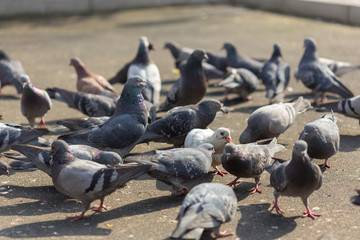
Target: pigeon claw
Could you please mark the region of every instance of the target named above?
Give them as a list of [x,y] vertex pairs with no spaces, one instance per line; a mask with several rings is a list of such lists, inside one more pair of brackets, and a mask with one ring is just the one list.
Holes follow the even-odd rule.
[[271,213],[274,209],[275,209],[277,213],[277,214],[282,215],[282,214],[284,211],[280,209],[277,202],[277,198],[275,198],[274,205],[270,210]]
[[255,192],[261,193],[261,191],[258,187],[258,183],[256,183],[255,187],[248,190],[248,193],[249,191],[251,195],[252,194],[257,193]]
[[101,202],[99,206],[92,207],[94,208],[92,210],[96,212],[101,212],[103,208],[105,210],[106,210],[108,209],[104,206],[103,202],[104,204],[104,198],[101,198],[100,200]]
[[320,168],[330,168],[330,166],[327,162],[327,160],[326,158],[324,163],[319,165]]
[[308,211],[305,211],[303,216],[302,216],[303,218],[308,217],[312,217],[310,218],[315,219],[315,217],[319,217],[321,216],[320,214],[316,214],[311,211],[307,205],[306,210]]
[[177,190],[177,195],[178,197],[182,196],[186,196],[188,194],[189,190],[187,187],[182,185],[182,187],[181,185],[178,191]]
[[218,175],[217,174],[221,176],[225,176],[223,175],[228,174],[228,172],[221,171],[219,168],[215,167],[214,175]]
[[69,219],[72,221],[76,221],[84,218],[88,218],[88,216],[84,216],[84,215],[86,211],[83,211],[80,215],[70,216],[66,218]]
[[231,233],[227,233],[226,230],[225,231],[218,233],[215,234],[215,238],[221,238],[230,236],[234,235]]
[[41,117],[40,123],[39,123],[38,127],[41,127],[46,128],[44,117]]
[[239,181],[240,182],[236,181],[240,178],[235,178],[235,179],[227,184],[225,184],[231,187],[235,187],[236,185],[237,184],[241,182]]

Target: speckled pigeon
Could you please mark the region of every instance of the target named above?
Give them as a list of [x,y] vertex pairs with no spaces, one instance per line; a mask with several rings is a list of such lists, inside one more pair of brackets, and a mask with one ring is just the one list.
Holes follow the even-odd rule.
[[138,77],[131,77],[125,84],[120,97],[116,104],[116,108],[114,114],[104,123],[100,126],[61,136],[58,138],[64,140],[69,143],[74,144],[83,144],[88,145],[102,149],[109,149],[107,148],[115,149],[122,156],[125,154],[129,153],[136,144],[137,140],[144,134],[148,121],[148,111],[141,92],[146,86],[146,81]]
[[320,215],[314,213],[309,209],[308,198],[313,192],[321,187],[322,183],[322,174],[319,166],[313,163],[307,153],[307,143],[302,140],[297,140],[294,145],[292,156],[292,160],[281,164],[273,170],[270,176],[270,182],[274,189],[274,195],[275,199],[274,204],[270,211],[272,211],[274,208],[279,215],[283,212],[278,205],[278,200],[279,196],[300,197],[306,207],[306,211],[302,217],[310,217],[314,219],[315,217]]
[[28,75],[22,75],[20,78],[23,83],[24,83],[23,88],[23,93],[21,97],[20,104],[20,108],[22,113],[27,119],[31,127],[34,127],[35,123],[35,118],[41,117],[41,120],[39,124],[39,127],[46,127],[45,124],[44,115],[51,109],[52,105],[51,99],[46,91],[37,88],[32,84]]
[[155,121],[148,126],[145,133],[138,141],[138,143],[146,143],[151,141],[158,142],[165,142],[176,146],[180,146],[184,144],[185,138],[189,131],[195,128],[205,128],[214,120],[216,116],[219,111],[226,111],[218,100],[210,99],[209,100],[205,100],[200,103],[196,105],[189,105],[175,108],[170,111],[163,117]]
[[331,116],[324,115],[323,117],[312,122],[306,124],[303,131],[300,134],[299,139],[306,141],[308,145],[307,154],[312,158],[321,159],[325,159],[325,163],[319,166],[322,167],[326,167],[330,168],[327,162],[329,158],[336,154],[339,149],[340,143],[340,136],[339,131],[333,111]]
[[278,138],[279,135],[284,132],[293,124],[295,120],[297,115],[302,113],[312,108],[310,102],[302,97],[299,97],[296,101],[289,103],[281,103],[264,106],[257,109],[251,114],[247,121],[248,125],[246,129],[242,133],[239,138],[239,142],[243,144],[248,143],[254,142],[258,140],[276,137]]
[[176,228],[169,237],[177,239],[200,239],[204,231],[211,231],[215,232],[215,237],[218,238],[234,235],[233,234],[219,231],[221,224],[231,221],[235,216],[237,209],[237,199],[235,193],[231,188],[219,183],[203,183],[196,186],[188,193],[183,202],[177,217],[178,223]]
[[103,209],[107,210],[103,204],[105,197],[109,195],[117,189],[123,187],[125,183],[145,173],[150,169],[150,165],[122,165],[115,168],[108,168],[101,164],[92,161],[84,160],[80,160],[74,157],[69,147],[65,141],[59,140],[53,142],[50,153],[52,154],[52,162],[51,175],[55,187],[59,192],[81,201],[84,207],[84,211],[79,215],[67,217],[68,219],[77,220],[83,218],[85,213],[89,208],[91,203],[95,200],[100,199],[101,203],[99,207],[94,207],[93,211],[100,211]]
[[8,164],[0,160],[0,176],[3,175],[5,175],[10,176],[9,169],[9,168]]
[[191,55],[187,61],[185,65],[181,70],[181,76],[172,86],[170,90],[164,103],[161,104],[159,108],[158,112],[167,111],[178,106],[183,106],[191,104],[195,104],[202,100],[206,92],[207,86],[207,81],[203,69],[202,64],[202,60],[208,58],[203,50],[195,50]]
[[251,98],[250,94],[254,92],[258,88],[259,82],[257,77],[250,71],[244,68],[229,68],[230,73],[224,80],[217,84],[217,86],[226,88],[225,89],[224,94],[224,101],[229,101],[228,97],[228,93],[235,93],[239,95],[240,99],[245,101],[250,100],[251,100]]
[[16,89],[18,94],[22,93],[23,89],[21,80],[20,79],[20,75],[25,75],[25,71],[20,61],[13,59],[11,59],[1,48],[0,51],[0,94],[2,89],[2,88],[7,85],[13,85]]
[[282,56],[280,46],[279,44],[274,44],[274,49],[270,60],[265,63],[262,69],[261,76],[262,81],[266,88],[266,96],[269,100],[270,104],[276,102],[283,102],[284,96],[284,92],[289,83],[290,77],[290,68],[289,64],[285,62]]
[[258,77],[260,77],[260,75],[263,65],[263,63],[256,60],[250,57],[242,55],[239,54],[233,44],[229,42],[225,42],[223,46],[223,49],[225,49],[227,53],[227,64],[229,67],[238,68],[244,68],[249,70],[253,73]]
[[[50,163],[51,159],[50,150],[48,149],[43,149],[35,146],[18,144],[13,146],[12,145],[12,149],[21,153],[16,155],[12,154],[3,154],[7,157],[18,161],[10,163],[11,166],[16,165],[17,168],[21,168],[26,169],[30,167],[26,163],[31,163],[36,166],[36,167],[50,176],[51,176],[51,167]],[[109,151],[103,151],[93,147],[85,145],[69,145],[69,149],[71,150],[74,157],[84,160],[88,160],[92,161],[108,166],[116,166],[123,163],[122,159],[117,153]],[[22,165],[27,166],[22,168]]]
[[76,86],[78,91],[81,92],[96,94],[106,96],[113,98],[117,98],[118,94],[114,88],[112,86],[104,77],[89,70],[86,66],[80,59],[80,58],[75,57],[70,59],[70,65],[74,67],[77,74],[77,82]]
[[232,141],[230,134],[230,130],[223,127],[219,127],[215,132],[209,128],[205,129],[196,128],[190,131],[187,135],[185,139],[184,146],[186,148],[192,147],[196,147],[204,143],[211,143],[214,147],[215,153],[212,154],[212,165],[215,169],[215,174],[218,174],[222,176],[227,173],[220,170],[217,166],[221,164],[221,156],[224,151],[226,144]]
[[221,162],[225,170],[231,174],[237,176],[234,180],[227,184],[227,185],[235,187],[239,178],[255,178],[255,187],[248,190],[252,194],[257,192],[261,193],[258,187],[261,175],[263,171],[267,168],[271,166],[272,157],[278,152],[283,150],[284,146],[277,144],[277,140],[275,137],[270,143],[265,145],[254,143],[236,145],[232,143],[228,143],[225,147],[225,152],[221,158]]
[[28,142],[41,136],[49,133],[49,130],[44,128],[33,128],[35,129],[23,127],[19,125],[13,124],[8,124],[0,123],[0,153],[6,151],[10,149],[12,145],[17,144],[23,144]]
[[96,94],[87,93],[81,92],[75,92],[59,88],[47,88],[46,90],[51,98],[59,101],[64,102],[71,108],[77,109],[84,114],[91,117],[95,117],[112,116],[115,110],[116,103],[116,99]]
[[298,69],[297,76],[303,83],[306,87],[316,92],[314,103],[317,105],[323,101],[325,97],[325,92],[331,92],[339,95],[343,98],[349,98],[354,96],[352,92],[340,82],[340,79],[331,71],[327,65],[320,62],[316,52],[316,46],[315,41],[311,38],[306,38],[304,41],[305,51],[299,65]]
[[208,173],[212,160],[212,154],[214,151],[214,147],[209,143],[205,143],[195,148],[175,148],[167,150],[157,150],[128,156],[123,160],[126,162],[135,162],[144,164],[152,164],[152,168],[149,172],[149,175],[163,182],[172,186],[175,191],[177,191],[178,195],[186,195],[189,191],[187,187],[183,185],[183,183],[193,181],[200,178],[205,174]]

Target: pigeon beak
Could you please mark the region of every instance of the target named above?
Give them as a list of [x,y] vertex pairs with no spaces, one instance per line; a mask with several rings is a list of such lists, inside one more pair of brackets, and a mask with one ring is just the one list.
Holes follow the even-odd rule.
[[5,171],[7,172],[5,172],[7,176],[10,176],[10,174],[8,170]]
[[204,54],[204,59],[206,60],[210,59],[209,58],[207,54]]
[[301,151],[301,155],[304,156],[306,155],[307,151],[305,150],[303,151]]
[[152,43],[149,43],[148,49],[151,50],[155,50],[155,49]]
[[227,141],[228,143],[232,143],[232,139],[229,137],[224,137]]

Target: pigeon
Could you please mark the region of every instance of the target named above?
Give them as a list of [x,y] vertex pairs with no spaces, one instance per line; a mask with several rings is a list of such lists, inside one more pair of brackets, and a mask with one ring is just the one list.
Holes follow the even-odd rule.
[[76,86],[78,91],[81,92],[96,94],[105,96],[113,98],[118,96],[118,94],[109,82],[102,76],[98,74],[91,72],[80,59],[75,57],[76,58],[71,58],[70,62],[70,66],[74,66],[75,70],[77,74],[77,82]]
[[84,207],[84,211],[79,215],[67,217],[69,219],[76,220],[84,218],[84,214],[89,208],[92,201],[100,199],[101,203],[99,207],[94,207],[93,211],[100,211],[103,209],[107,210],[103,204],[105,197],[109,195],[117,189],[123,187],[125,183],[149,171],[151,165],[122,165],[115,168],[105,166],[96,162],[85,160],[81,160],[73,156],[71,150],[65,141],[57,140],[53,142],[50,153],[52,156],[52,160],[51,175],[54,186],[59,192],[81,201]]
[[239,178],[255,178],[255,187],[248,190],[251,194],[258,192],[261,193],[258,187],[261,175],[263,171],[267,168],[271,166],[272,157],[278,152],[283,150],[284,146],[277,144],[277,140],[278,139],[274,138],[269,144],[265,145],[261,145],[256,143],[252,143],[236,145],[232,143],[228,143],[225,147],[225,152],[221,158],[221,162],[225,170],[231,174],[237,176],[234,180],[227,184],[227,185],[235,187]]
[[233,44],[229,42],[225,42],[223,46],[223,49],[225,49],[227,53],[227,65],[234,68],[244,68],[249,70],[253,73],[258,77],[260,77],[260,75],[263,65],[264,64],[254,59],[247,56],[240,55]]
[[152,47],[146,37],[141,37],[137,55],[134,60],[129,67],[127,77],[129,78],[134,76],[138,76],[147,81],[146,87],[143,91],[143,95],[145,100],[147,100],[152,103],[156,106],[159,104],[161,87],[161,79],[159,70],[156,64],[152,60],[149,52]]
[[327,162],[329,158],[336,154],[339,149],[340,143],[340,138],[339,129],[336,123],[336,121],[333,111],[331,116],[327,116],[326,114],[322,117],[312,122],[306,124],[303,131],[300,134],[299,139],[304,141],[308,143],[308,148],[307,152],[310,158],[325,159],[324,164],[320,165],[321,168],[325,167],[330,168]]
[[23,144],[35,139],[41,136],[49,133],[49,130],[45,128],[31,128],[23,127],[19,125],[15,124],[8,124],[0,123],[0,153],[6,151],[10,149],[12,145],[17,144]]
[[180,63],[187,60],[193,52],[194,50],[190,48],[180,46],[179,44],[173,41],[168,41],[170,42],[166,42],[164,46],[164,49],[169,49],[169,50],[175,61],[175,67],[178,68],[179,68]]
[[358,194],[356,195],[351,197],[350,200],[354,205],[360,205],[360,189],[354,189],[354,191]]
[[331,102],[321,104],[318,106],[318,110],[325,108],[330,110],[330,109],[334,111],[335,112],[343,114],[346,116],[354,118],[359,120],[359,125],[360,123],[360,95],[347,99]]
[[234,235],[233,234],[219,231],[221,224],[231,221],[235,216],[237,209],[237,199],[233,190],[229,187],[219,183],[203,183],[196,186],[188,193],[183,202],[177,218],[178,222],[176,229],[172,233],[170,237],[177,239],[200,239],[204,231],[209,230],[215,232],[215,237],[218,238]]
[[86,115],[91,117],[95,117],[112,116],[115,110],[116,104],[116,99],[101,95],[81,92],[75,92],[59,88],[47,88],[46,90],[51,98],[64,102],[71,108],[77,109],[82,113]]
[[9,166],[7,165],[8,164],[0,160],[0,175],[5,175],[10,176],[9,170]]
[[167,111],[175,107],[179,106],[183,106],[191,104],[195,104],[202,100],[206,92],[207,86],[207,82],[202,65],[202,60],[207,58],[207,56],[203,50],[195,50],[191,55],[187,61],[185,65],[181,70],[181,75],[179,79],[173,84],[170,90],[164,103],[160,105],[158,112]]
[[285,62],[282,56],[279,44],[274,44],[274,49],[270,60],[265,63],[262,69],[261,73],[261,77],[262,81],[266,88],[266,98],[268,98],[270,104],[277,102],[283,102],[284,96],[284,92],[289,83],[290,77],[290,68],[289,64]]
[[300,97],[293,102],[289,103],[281,103],[264,106],[257,109],[253,112],[247,120],[248,124],[247,128],[244,130],[240,136],[239,141],[242,144],[254,142],[258,140],[276,137],[278,138],[279,135],[284,132],[293,124],[295,120],[297,115],[302,113],[312,108],[310,101],[303,98],[304,97]]
[[165,116],[149,124],[145,132],[138,141],[138,143],[147,143],[151,141],[158,142],[164,142],[178,146],[183,146],[186,135],[193,129],[196,128],[205,128],[214,120],[217,115],[219,111],[225,112],[225,109],[219,101],[212,99],[208,99],[210,100],[205,100],[200,103],[196,105],[189,105],[175,108],[167,112]]
[[10,58],[4,51],[5,50],[0,49],[0,94],[2,89],[2,88],[7,85],[13,85],[16,89],[18,94],[21,94],[23,90],[22,82],[20,81],[20,77],[21,75],[25,75],[25,71],[20,61],[13,59]]
[[136,144],[138,139],[144,134],[148,123],[148,111],[141,92],[146,86],[146,81],[138,77],[131,77],[125,84],[120,97],[116,104],[116,108],[114,114],[105,122],[101,125],[96,127],[65,135],[60,136],[59,138],[71,144],[83,144],[102,149],[106,149],[111,148],[122,156],[130,152]]
[[[12,154],[4,154],[6,157],[14,159],[23,164],[15,163],[18,168],[29,163],[36,166],[36,167],[50,176],[51,176],[51,166],[50,164],[51,160],[50,149],[43,149],[35,146],[29,145],[17,144],[19,145],[14,145],[10,148],[21,153],[16,155]],[[110,167],[114,167],[118,165],[123,163],[122,159],[117,153],[109,151],[103,151],[90,146],[84,145],[69,145],[69,149],[70,149],[74,157],[84,160],[88,160],[96,162]],[[29,167],[24,167],[25,169]],[[12,165],[12,163],[9,164]]]
[[322,183],[322,174],[320,168],[310,160],[310,158],[307,153],[307,143],[302,140],[297,140],[293,146],[292,160],[281,164],[273,170],[270,176],[270,182],[274,189],[274,198],[275,196],[274,206],[270,209],[270,213],[274,208],[279,215],[283,212],[278,205],[278,200],[279,196],[301,197],[302,201],[306,208],[306,211],[302,217],[309,217],[314,218],[320,215],[314,213],[309,209],[308,198],[313,192],[321,187]]
[[187,135],[184,142],[184,147],[187,148],[192,147],[196,147],[204,143],[211,143],[214,147],[215,152],[212,156],[212,165],[215,169],[215,174],[218,174],[222,176],[227,173],[220,170],[217,166],[221,164],[221,155],[224,151],[226,144],[232,141],[230,134],[230,130],[223,127],[219,127],[215,132],[209,128],[205,129],[196,128],[190,131]]
[[21,97],[20,104],[20,108],[22,113],[27,119],[31,127],[34,127],[35,123],[35,118],[41,117],[40,124],[39,122],[39,127],[46,127],[44,117],[45,114],[51,109],[52,105],[51,99],[46,91],[37,88],[32,84],[28,75],[22,75],[20,78],[21,81],[24,82],[23,89],[23,93]]
[[240,96],[241,100],[247,101],[252,99],[251,98],[250,94],[254,92],[258,87],[258,78],[250,71],[244,68],[240,68],[236,69],[232,67],[229,71],[230,73],[224,80],[217,84],[218,87],[223,87],[225,88],[224,97],[224,101],[229,101],[228,97],[228,93],[236,93]]
[[167,150],[158,150],[137,154],[127,156],[124,160],[126,162],[134,162],[142,164],[151,164],[152,166],[149,172],[150,176],[172,186],[174,190],[178,193],[178,196],[187,194],[190,190],[182,183],[196,180],[208,173],[212,160],[212,154],[214,151],[214,147],[209,143],[204,143],[195,148],[175,148]]
[[299,65],[298,69],[297,76],[303,83],[306,87],[316,92],[314,103],[317,105],[321,103],[325,98],[325,92],[329,92],[334,93],[339,95],[343,98],[349,98],[354,96],[352,92],[340,82],[340,80],[329,68],[326,64],[320,62],[316,52],[316,46],[315,41],[311,38],[306,38],[304,41],[305,51]]

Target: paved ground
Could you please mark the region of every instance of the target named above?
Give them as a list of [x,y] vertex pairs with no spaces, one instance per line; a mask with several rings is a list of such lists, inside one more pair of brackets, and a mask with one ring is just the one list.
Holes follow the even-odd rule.
[[[34,84],[41,88],[56,86],[69,89],[75,89],[75,71],[68,66],[70,57],[78,56],[95,72],[110,77],[126,62],[133,58],[138,44],[138,37],[146,35],[157,49],[152,55],[154,60],[159,66],[164,82],[162,99],[176,77],[172,74],[173,62],[168,52],[161,48],[166,40],[175,40],[187,47],[211,49],[223,54],[220,49],[224,41],[232,40],[243,54],[261,58],[270,56],[273,43],[277,42],[282,45],[284,56],[294,71],[303,52],[303,38],[313,36],[318,42],[320,56],[359,63],[360,50],[358,46],[360,35],[359,28],[227,6],[219,5],[200,7],[184,7],[134,10],[115,13],[76,17],[55,17],[48,19],[15,19],[0,22],[1,47],[14,57],[22,61]],[[82,211],[82,205],[58,193],[52,186],[51,179],[40,171],[28,172],[13,172],[12,177],[0,176],[0,237],[5,238],[59,238],[82,239],[98,238],[127,239],[165,239],[176,226],[175,219],[183,198],[176,197],[169,187],[145,176],[131,182],[126,186],[105,199],[108,211],[81,221],[71,222],[64,217]],[[360,170],[358,159],[360,140],[358,121],[337,114],[341,135],[341,150],[330,160],[331,168],[325,171],[323,186],[310,197],[310,206],[323,216],[314,220],[301,217],[304,208],[300,199],[280,197],[280,206],[286,211],[282,217],[268,212],[273,200],[272,189],[269,185],[269,174],[264,173],[261,180],[262,194],[249,195],[246,190],[253,186],[253,179],[245,179],[235,189],[238,200],[238,211],[234,220],[221,228],[237,234],[227,239],[335,239],[358,239],[360,231],[359,220],[359,208],[349,203],[349,197],[354,194],[353,189],[360,186]],[[267,103],[263,87],[253,95],[254,101],[232,105],[230,114],[216,120],[209,126],[214,129],[221,126],[230,127],[233,139],[237,142],[240,134],[246,126],[246,119],[253,110]],[[3,122],[27,123],[19,110],[19,98],[12,87],[6,87],[0,98],[0,112],[3,116]],[[279,142],[285,145],[287,150],[280,153],[279,157],[290,159],[292,146],[304,124],[320,117],[322,113],[311,111],[298,116],[293,126],[279,138]],[[53,102],[54,107],[46,116],[47,124],[52,128],[56,120],[84,116],[58,102]],[[343,81],[357,96],[360,86],[360,73],[354,73],[343,77]],[[290,85],[295,91],[288,93],[287,100],[302,95],[307,90],[292,78]],[[166,144],[152,144],[138,146],[134,151],[140,152],[168,146]],[[205,98],[222,99],[222,89],[211,88]],[[215,176],[212,181],[226,183],[232,180],[232,176]],[[117,90],[121,89],[121,85],[116,85]]]

